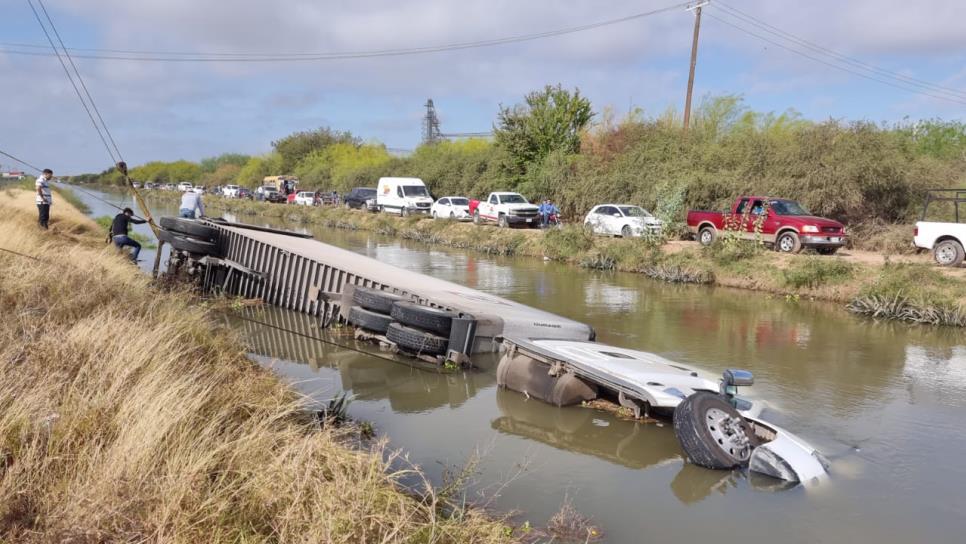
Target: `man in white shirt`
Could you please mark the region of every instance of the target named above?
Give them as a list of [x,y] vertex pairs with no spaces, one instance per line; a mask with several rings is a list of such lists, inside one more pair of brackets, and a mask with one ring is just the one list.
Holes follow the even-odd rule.
[[48,229],[50,207],[52,203],[52,194],[48,182],[52,179],[53,173],[51,169],[44,169],[41,176],[38,177],[35,184],[36,192],[35,200],[38,207],[39,217],[39,223],[42,228]]
[[204,216],[205,213],[201,194],[190,191],[186,191],[182,197],[179,211],[181,217],[195,219],[195,211],[199,211],[199,216]]

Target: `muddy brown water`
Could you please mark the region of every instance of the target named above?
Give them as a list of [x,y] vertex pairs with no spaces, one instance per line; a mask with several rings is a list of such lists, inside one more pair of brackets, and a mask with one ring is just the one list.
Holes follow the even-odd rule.
[[[744,392],[772,403],[766,417],[804,437],[832,459],[831,478],[817,486],[788,488],[766,478],[735,472],[715,472],[686,464],[669,424],[637,424],[582,407],[556,408],[495,387],[495,357],[480,357],[480,369],[447,374],[425,371],[312,340],[320,333],[306,316],[269,308],[248,315],[273,327],[236,320],[257,359],[321,402],[344,389],[354,396],[349,411],[353,418],[370,421],[435,482],[479,453],[482,458],[467,497],[499,512],[519,511],[516,521],[543,525],[567,497],[602,529],[607,542],[849,542],[854,543],[963,542],[966,520],[966,334],[963,330],[878,323],[851,315],[835,305],[783,299],[746,291],[664,284],[631,274],[598,273],[531,259],[492,258],[360,233],[309,227],[317,239],[382,260],[532,305],[593,325],[601,342],[648,351],[713,372],[736,366],[754,371],[756,384]],[[369,350],[340,334],[327,333],[329,340]],[[91,200],[95,215],[106,213]],[[280,222],[259,222],[300,229]],[[158,208],[156,215],[175,211]]]

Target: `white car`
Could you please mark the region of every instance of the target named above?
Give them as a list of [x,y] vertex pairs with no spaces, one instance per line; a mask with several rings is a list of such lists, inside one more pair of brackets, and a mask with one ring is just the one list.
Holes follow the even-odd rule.
[[293,204],[307,206],[312,206],[314,203],[314,197],[315,193],[312,191],[301,191],[296,194]]
[[222,190],[222,194],[227,198],[237,198],[239,192],[240,186],[238,185],[230,184],[225,186]]
[[[934,259],[940,266],[956,267],[961,265],[966,257],[966,223],[960,222],[966,219],[966,209],[960,211],[960,204],[966,204],[966,189],[928,190],[920,220],[916,222],[914,237],[914,243],[916,247],[932,251]],[[931,205],[942,208],[950,215],[945,219],[953,219],[956,221],[927,221],[926,217]],[[950,203],[944,208],[941,203]]]
[[595,234],[626,237],[625,238],[642,236],[646,233],[652,235],[660,234],[664,223],[639,206],[624,204],[602,204],[592,208],[585,218],[584,224],[591,228]]
[[205,186],[199,186],[201,185],[193,187],[192,191],[198,194],[205,194],[206,190]]
[[192,184],[188,182],[181,182],[177,185],[177,189],[182,192],[191,191],[193,188]]
[[472,219],[469,210],[469,199],[461,196],[449,196],[438,199],[431,208],[431,216],[435,219],[443,218],[444,219],[451,219],[463,221],[468,221]]

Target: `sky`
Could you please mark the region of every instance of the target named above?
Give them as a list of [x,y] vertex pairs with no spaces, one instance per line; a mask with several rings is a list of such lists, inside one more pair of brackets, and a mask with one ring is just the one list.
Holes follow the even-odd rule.
[[[434,99],[444,133],[491,131],[500,106],[520,103],[526,93],[552,83],[578,89],[592,100],[595,112],[612,111],[619,115],[635,107],[656,116],[670,107],[683,110],[694,19],[693,12],[678,8],[605,26],[524,42],[415,55],[295,62],[160,62],[76,58],[76,64],[125,160],[132,166],[152,160],[196,160],[226,152],[256,154],[270,151],[272,141],[293,132],[329,126],[393,148],[411,149],[419,145],[426,98]],[[756,0],[713,1],[703,9],[694,93],[697,101],[708,95],[739,94],[751,110],[781,112],[791,107],[809,119],[867,120],[889,123],[930,118],[966,120],[966,3],[961,0],[868,0],[791,2]],[[565,29],[673,6],[676,0],[365,0],[354,2],[326,0],[45,0],[45,5],[67,47],[158,52],[235,53],[332,53],[410,48],[486,40]],[[15,55],[11,51],[51,51],[8,44],[47,45],[46,38],[26,0],[0,0],[0,75],[0,150],[63,174],[100,171],[112,163],[55,56]],[[782,40],[789,33],[824,49]],[[862,71],[856,61],[884,71]],[[0,156],[1,171],[11,162]]]

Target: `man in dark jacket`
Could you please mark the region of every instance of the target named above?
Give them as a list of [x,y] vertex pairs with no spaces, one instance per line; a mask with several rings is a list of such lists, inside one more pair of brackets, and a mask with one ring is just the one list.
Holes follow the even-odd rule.
[[112,223],[110,231],[110,238],[118,249],[122,249],[126,246],[132,247],[132,260],[136,262],[138,258],[141,247],[139,243],[128,236],[130,224],[145,224],[146,220],[134,219],[133,212],[130,208],[124,208],[123,212],[115,216]]

